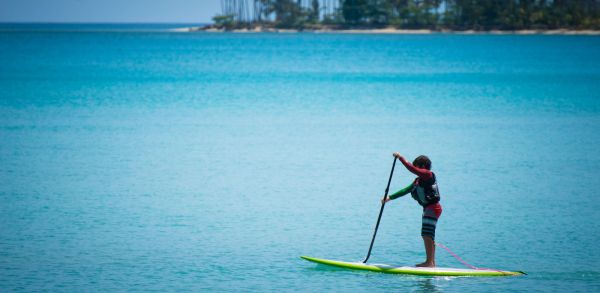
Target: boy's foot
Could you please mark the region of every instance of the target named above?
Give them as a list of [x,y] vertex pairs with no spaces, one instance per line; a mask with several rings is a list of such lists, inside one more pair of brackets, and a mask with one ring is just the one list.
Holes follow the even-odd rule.
[[435,263],[431,263],[425,262],[424,263],[418,264],[417,263],[416,267],[435,267]]

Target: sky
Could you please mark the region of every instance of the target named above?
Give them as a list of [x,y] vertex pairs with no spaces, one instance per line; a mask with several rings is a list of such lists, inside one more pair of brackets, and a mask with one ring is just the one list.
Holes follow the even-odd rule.
[[0,0],[0,22],[89,22],[93,23],[104,22],[129,23],[210,23],[213,16],[220,12],[220,0]]

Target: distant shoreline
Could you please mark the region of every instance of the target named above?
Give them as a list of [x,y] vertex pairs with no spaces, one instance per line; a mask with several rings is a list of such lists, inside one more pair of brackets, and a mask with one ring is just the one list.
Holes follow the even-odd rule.
[[561,29],[535,30],[536,29],[518,30],[454,30],[408,29],[400,29],[392,27],[382,28],[352,29],[344,29],[327,27],[315,29],[281,29],[269,27],[263,27],[259,26],[249,29],[245,28],[241,29],[227,29],[210,26],[204,26],[202,27],[186,27],[171,29],[168,31],[175,32],[199,32],[222,33],[330,33],[353,34],[403,34],[407,35],[430,34],[438,34],[483,35],[600,35],[600,30],[583,30]]

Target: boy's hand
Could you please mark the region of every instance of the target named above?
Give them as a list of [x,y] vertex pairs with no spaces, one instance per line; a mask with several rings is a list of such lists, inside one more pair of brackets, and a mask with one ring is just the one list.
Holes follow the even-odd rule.
[[402,157],[400,153],[399,152],[395,152],[394,154],[393,152],[393,156],[399,159]]
[[386,196],[385,198],[381,200],[382,204],[383,204],[391,200],[389,196]]

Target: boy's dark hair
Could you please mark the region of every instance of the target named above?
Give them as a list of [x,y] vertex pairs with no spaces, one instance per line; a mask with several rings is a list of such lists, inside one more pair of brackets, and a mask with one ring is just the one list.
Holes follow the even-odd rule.
[[431,161],[428,157],[424,155],[420,155],[413,161],[413,165],[419,167],[424,168],[428,170],[431,170]]

